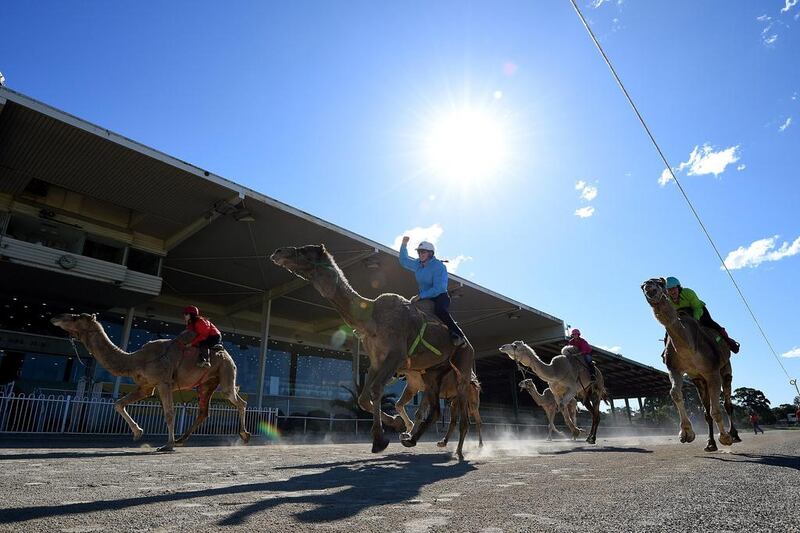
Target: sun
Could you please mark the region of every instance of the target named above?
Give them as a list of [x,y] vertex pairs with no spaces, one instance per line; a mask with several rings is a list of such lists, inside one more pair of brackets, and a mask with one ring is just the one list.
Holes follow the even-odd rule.
[[497,178],[503,171],[507,161],[506,137],[502,121],[489,110],[465,107],[451,110],[433,120],[425,138],[425,146],[428,165],[431,173],[437,177],[451,181],[473,183],[488,181]]

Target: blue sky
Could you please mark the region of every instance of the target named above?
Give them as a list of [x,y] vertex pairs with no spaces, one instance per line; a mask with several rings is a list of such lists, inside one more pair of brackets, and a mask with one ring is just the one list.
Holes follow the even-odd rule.
[[[9,87],[202,167],[388,245],[410,228],[432,228],[442,257],[461,257],[458,274],[578,325],[591,343],[621,349],[622,354],[660,368],[660,329],[638,289],[643,279],[674,274],[705,299],[712,314],[744,347],[734,361],[734,385],[761,388],[776,406],[795,396],[673,183],[658,184],[664,168],[567,1],[557,2],[407,2],[389,5],[370,2],[241,2],[222,10],[213,2],[80,2],[6,2],[3,9],[0,66]],[[796,164],[800,134],[800,7],[791,0],[727,2],[585,0],[580,4],[724,255],[743,248],[730,259],[736,277],[779,353],[800,354],[796,282],[800,264],[800,224]],[[476,109],[499,124],[505,142],[504,165],[463,183],[431,167],[428,146],[431,128],[453,109]],[[800,357],[780,358],[792,376],[800,376]]]

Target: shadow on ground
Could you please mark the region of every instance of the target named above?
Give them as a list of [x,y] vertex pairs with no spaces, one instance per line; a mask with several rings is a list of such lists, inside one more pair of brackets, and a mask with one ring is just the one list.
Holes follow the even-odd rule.
[[371,506],[402,503],[418,495],[422,487],[442,480],[459,478],[477,468],[467,462],[453,463],[450,453],[422,454],[400,453],[371,459],[316,464],[279,468],[285,470],[325,469],[321,472],[300,474],[287,480],[243,484],[217,488],[108,500],[47,506],[34,506],[0,509],[0,524],[15,524],[32,520],[104,511],[124,510],[140,506],[205,498],[236,495],[236,500],[232,503],[229,499],[219,504],[241,506],[233,514],[221,520],[218,525],[234,525],[244,523],[250,516],[287,503],[304,504],[314,507],[296,513],[297,520],[306,523],[323,522],[348,518]]
[[778,454],[764,454],[742,453],[731,453],[724,456],[718,455],[701,456],[708,459],[725,462],[737,462],[752,463],[770,466],[788,468],[796,470],[800,470],[800,457]]
[[153,455],[154,449],[143,448],[141,451],[88,451],[84,452],[80,451],[67,451],[37,452],[5,454],[0,454],[0,462],[12,460],[32,460],[55,459],[87,459],[105,457],[127,457],[136,456]]

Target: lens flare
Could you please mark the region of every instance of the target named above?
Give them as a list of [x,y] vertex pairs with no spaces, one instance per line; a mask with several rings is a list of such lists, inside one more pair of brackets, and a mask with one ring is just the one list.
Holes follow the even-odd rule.
[[258,434],[266,437],[270,440],[279,440],[281,436],[281,432],[277,426],[266,421],[261,421],[258,425]]

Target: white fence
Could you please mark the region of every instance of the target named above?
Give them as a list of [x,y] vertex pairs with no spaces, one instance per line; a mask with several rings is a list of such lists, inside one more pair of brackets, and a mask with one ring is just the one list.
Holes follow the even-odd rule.
[[[122,418],[114,409],[114,399],[62,396],[6,395],[0,394],[0,433],[58,433],[81,434],[129,434],[130,429]],[[211,404],[208,418],[193,434],[198,435],[237,435],[239,430],[238,411],[232,405],[218,406]],[[161,403],[149,401],[132,403],[125,408],[147,435],[166,435],[166,430]],[[248,408],[246,412],[246,428],[254,434],[269,432],[268,428],[276,427],[278,410],[273,408],[264,409]],[[198,412],[198,404],[180,403],[175,405],[176,411],[175,432],[179,435],[194,421]]]

